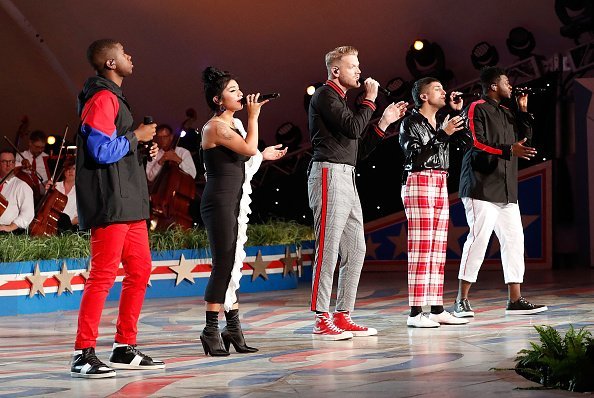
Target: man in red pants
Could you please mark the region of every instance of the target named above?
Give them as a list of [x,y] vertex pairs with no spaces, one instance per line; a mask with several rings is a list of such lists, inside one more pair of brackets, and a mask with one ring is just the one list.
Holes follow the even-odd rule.
[[[98,75],[88,79],[78,98],[81,123],[77,136],[76,191],[80,229],[91,229],[91,270],[82,296],[71,373],[72,377],[103,378],[116,376],[112,368],[133,369],[153,369],[164,368],[164,363],[153,359],[136,349],[137,324],[151,270],[151,261],[146,220],[149,216],[149,196],[143,164],[143,157],[138,148],[139,142],[149,142],[155,134],[155,124],[141,125],[132,131],[133,118],[127,101],[122,92],[121,86],[124,79],[132,74],[133,66],[130,55],[125,53],[122,44],[113,40],[106,39],[93,42],[87,50],[87,58]],[[115,339],[110,360],[111,368],[96,358],[95,349],[99,323],[106,298],[116,278],[120,262],[123,266],[124,272]],[[154,145],[150,153],[154,157],[158,148]]]

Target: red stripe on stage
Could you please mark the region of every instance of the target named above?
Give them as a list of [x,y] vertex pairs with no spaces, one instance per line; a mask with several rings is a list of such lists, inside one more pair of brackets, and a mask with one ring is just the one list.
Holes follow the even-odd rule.
[[322,202],[320,226],[319,241],[317,246],[318,254],[316,269],[316,273],[314,279],[312,291],[311,306],[311,311],[316,311],[317,297],[320,273],[323,260],[324,243],[327,213],[328,187],[328,168],[322,168]]

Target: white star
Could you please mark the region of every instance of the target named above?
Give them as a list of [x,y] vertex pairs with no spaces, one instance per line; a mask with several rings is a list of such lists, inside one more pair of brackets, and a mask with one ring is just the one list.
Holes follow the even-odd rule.
[[182,254],[179,261],[179,265],[175,266],[169,266],[169,268],[177,274],[175,286],[179,285],[186,278],[190,283],[194,284],[195,282],[193,277],[192,272],[195,267],[195,262],[186,260],[183,254]]
[[32,297],[38,292],[45,297],[45,293],[43,285],[47,277],[40,274],[39,266],[37,262],[34,269],[33,275],[26,276],[26,278],[31,284],[30,292],[28,297]]
[[58,280],[59,284],[57,295],[59,296],[65,291],[69,291],[70,293],[74,293],[71,284],[71,278],[76,275],[73,273],[69,273],[68,271],[66,262],[63,262],[60,273],[54,275],[53,277]]

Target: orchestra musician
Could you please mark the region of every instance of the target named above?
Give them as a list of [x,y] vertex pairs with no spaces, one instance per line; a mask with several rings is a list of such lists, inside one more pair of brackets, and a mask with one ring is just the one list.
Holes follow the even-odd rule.
[[177,145],[173,145],[175,137],[171,126],[164,124],[157,126],[154,141],[158,144],[159,150],[155,159],[151,162],[147,162],[146,171],[149,182],[153,182],[161,170],[164,164],[168,161],[177,166],[183,171],[195,179],[197,173],[195,165],[190,151]]
[[29,170],[31,173],[36,175],[39,180],[39,184],[43,187],[49,179],[49,172],[46,160],[48,156],[44,151],[47,139],[46,134],[40,130],[34,130],[29,136],[28,150],[18,153],[18,157],[16,161],[16,167],[23,166],[23,169]]
[[[67,158],[64,162],[62,171],[63,179],[55,184],[56,190],[67,196],[67,200],[66,205],[58,220],[58,229],[60,232],[65,231],[74,231],[78,230],[78,218],[75,187],[75,177],[76,173],[75,160],[72,158]],[[52,183],[51,179],[46,185],[44,189],[49,190]]]
[[4,181],[0,184],[0,194],[7,201],[7,206],[4,211],[0,216],[0,232],[23,233],[28,227],[34,216],[33,192],[29,185],[17,177],[12,175],[15,168],[15,156],[13,151],[4,149],[0,151],[0,181]]

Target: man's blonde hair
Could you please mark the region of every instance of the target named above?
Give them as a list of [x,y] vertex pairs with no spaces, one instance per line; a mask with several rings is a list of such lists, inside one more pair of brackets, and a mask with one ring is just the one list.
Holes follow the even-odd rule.
[[328,73],[328,76],[331,76],[331,67],[339,60],[346,55],[353,55],[358,56],[358,50],[351,46],[341,46],[332,50],[325,55],[325,61]]

